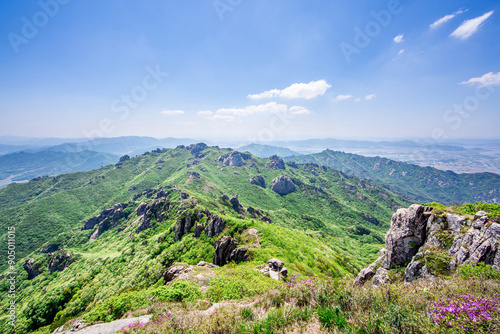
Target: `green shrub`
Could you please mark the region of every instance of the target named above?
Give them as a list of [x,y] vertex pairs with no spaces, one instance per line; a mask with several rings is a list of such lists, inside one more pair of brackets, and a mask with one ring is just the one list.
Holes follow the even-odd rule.
[[252,290],[246,282],[237,279],[225,277],[214,277],[210,282],[210,286],[206,293],[208,298],[213,302],[218,302],[222,300],[230,300],[234,299],[237,300],[252,295]]
[[145,293],[141,292],[127,292],[120,295],[111,297],[96,305],[88,314],[83,317],[85,322],[91,322],[102,321],[109,322],[121,318],[125,313],[143,308],[151,304],[151,301],[147,298]]
[[188,281],[179,281],[174,282],[172,286],[162,286],[152,291],[151,296],[156,297],[158,301],[175,302],[188,301],[192,302],[200,298],[201,296],[198,285],[192,282]]
[[466,279],[475,278],[489,279],[500,280],[500,272],[494,269],[493,269],[491,265],[487,265],[480,261],[476,266],[469,264],[465,264],[458,267],[458,271],[459,275]]
[[425,257],[426,265],[430,272],[437,275],[444,275],[449,274],[449,264],[452,259],[448,254],[446,250],[437,250],[433,251]]

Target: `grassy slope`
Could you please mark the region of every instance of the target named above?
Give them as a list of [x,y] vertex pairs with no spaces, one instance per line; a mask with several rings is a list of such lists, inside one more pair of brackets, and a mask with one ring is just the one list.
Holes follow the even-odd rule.
[[458,174],[448,171],[444,171],[429,167],[423,167],[379,157],[365,157],[353,154],[327,150],[317,154],[306,155],[284,158],[288,161],[294,160],[299,163],[312,162],[326,165],[354,176],[371,179],[388,186],[395,191],[402,194],[406,194],[416,201],[435,201],[449,204],[481,201],[486,202],[493,202],[493,198],[500,199],[500,176],[491,173]]
[[[57,315],[58,324],[91,308],[102,300],[127,290],[147,288],[161,283],[161,274],[174,260],[195,264],[202,260],[211,262],[214,240],[204,237],[197,239],[188,234],[178,243],[173,242],[173,227],[178,217],[176,207],[172,209],[166,219],[138,235],[134,233],[137,223],[124,234],[117,234],[117,228],[106,232],[94,243],[86,242],[93,231],[80,231],[83,221],[118,202],[126,202],[142,190],[174,185],[189,192],[194,198],[200,210],[207,208],[216,213],[223,208],[227,214],[223,217],[228,226],[224,234],[230,234],[244,242],[242,231],[251,226],[258,229],[262,247],[251,251],[252,263],[240,265],[244,268],[263,263],[273,256],[284,260],[291,271],[307,275],[318,274],[338,277],[357,272],[362,266],[371,261],[383,241],[383,236],[393,209],[408,203],[376,185],[347,176],[331,169],[324,170],[311,165],[294,168],[287,166],[285,171],[265,168],[266,159],[253,158],[243,167],[222,167],[216,158],[229,151],[213,148],[206,151],[198,166],[186,167],[196,159],[187,149],[180,148],[150,153],[131,159],[119,167],[112,165],[93,171],[37,179],[26,184],[11,185],[0,192],[0,201],[3,205],[0,217],[2,232],[9,226],[15,226],[19,277],[18,295],[20,331],[48,324]],[[78,260],[64,271],[50,275],[46,270],[47,255],[36,253],[40,246],[51,239],[75,255]],[[239,194],[241,203],[246,207],[251,206],[268,212],[275,224],[269,224],[249,219],[236,219],[237,214],[219,199],[222,193]],[[270,180],[282,174],[289,175],[299,187],[297,192],[281,197],[270,189]],[[22,266],[22,257],[29,255],[45,268],[41,275],[29,282]],[[267,189],[249,184],[249,177],[261,173],[266,180]],[[122,221],[121,225],[129,224],[138,218],[132,213],[128,221]],[[364,216],[366,212],[379,221],[376,225]],[[188,177],[194,170],[202,175],[201,179]],[[0,287],[2,294],[7,287],[5,280]],[[139,203],[143,198],[130,205],[132,211]],[[317,177],[311,173],[312,168],[319,172]],[[321,194],[316,187],[321,187],[325,193]],[[0,306],[5,309],[6,298]],[[171,199],[175,204],[179,197]]]

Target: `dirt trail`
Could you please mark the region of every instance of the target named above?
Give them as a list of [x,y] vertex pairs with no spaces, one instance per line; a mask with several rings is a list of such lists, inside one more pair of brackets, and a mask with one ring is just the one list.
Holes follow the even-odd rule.
[[152,316],[150,315],[146,315],[141,317],[122,319],[107,323],[98,324],[73,331],[70,330],[62,332],[54,332],[60,334],[116,334],[121,328],[137,321],[142,322],[148,322]]

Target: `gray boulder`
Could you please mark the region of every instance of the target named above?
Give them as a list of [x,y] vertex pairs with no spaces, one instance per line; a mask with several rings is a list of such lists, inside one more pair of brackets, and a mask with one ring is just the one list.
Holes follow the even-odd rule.
[[243,206],[239,201],[238,196],[238,194],[235,194],[230,200],[231,205],[234,210],[238,213],[245,213],[245,210]]
[[23,263],[23,267],[28,274],[28,280],[30,280],[36,277],[40,274],[40,271],[34,259],[26,259],[24,265]]
[[386,235],[385,242],[386,243],[387,255],[383,263],[383,268],[390,269],[399,266],[406,265],[418,251],[418,249],[426,242],[426,228],[429,215],[424,214],[424,207],[420,205],[415,204],[407,208],[398,209],[396,213],[392,216],[390,229]]
[[220,162],[225,166],[237,167],[245,165],[244,164],[244,162],[242,154],[236,151],[232,151],[231,153],[223,155],[218,158],[218,162]]
[[388,272],[385,268],[381,267],[379,268],[378,268],[375,276],[373,276],[373,284],[376,286],[380,286],[386,284],[390,279]]
[[236,248],[237,248],[237,244],[236,240],[229,236],[225,236],[221,239],[215,242],[215,250],[213,260],[213,264],[220,266],[223,266],[231,261],[231,255]]
[[279,170],[279,169],[283,170],[286,168],[285,165],[284,161],[276,155],[274,155],[270,157],[271,162],[266,163],[265,167],[268,168],[274,169],[275,170]]
[[263,188],[266,188],[265,180],[263,176],[260,173],[258,176],[254,177],[250,177],[249,182],[252,184],[259,186]]
[[296,187],[295,185],[290,178],[290,177],[283,175],[281,175],[273,180],[271,190],[283,196],[296,191]]

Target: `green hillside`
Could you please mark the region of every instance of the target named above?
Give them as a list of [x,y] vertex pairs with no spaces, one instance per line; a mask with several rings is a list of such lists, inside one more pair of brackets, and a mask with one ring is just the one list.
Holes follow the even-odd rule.
[[447,204],[481,202],[494,203],[500,201],[500,175],[491,173],[458,174],[451,171],[444,171],[429,167],[423,167],[379,157],[368,157],[329,150],[316,154],[285,157],[285,161],[295,161],[299,163],[314,163],[325,165],[350,175],[366,179],[370,179],[385,185],[397,193],[407,196],[415,201],[426,202],[434,201]]
[[[90,311],[110,298],[117,298],[122,293],[140,303],[147,303],[147,296],[162,284],[162,274],[173,262],[183,262],[194,265],[201,261],[211,262],[214,255],[214,242],[225,235],[233,236],[241,245],[249,245],[248,229],[254,228],[258,231],[259,247],[248,250],[248,263],[239,264],[233,275],[234,284],[241,284],[244,296],[259,294],[274,284],[252,268],[275,256],[283,260],[290,271],[298,274],[337,277],[354,274],[376,257],[376,251],[381,247],[393,210],[409,203],[375,183],[348,176],[332,169],[312,164],[298,165],[241,154],[241,160],[228,160],[232,151],[198,144],[190,146],[155,151],[92,171],[36,179],[24,184],[14,184],[0,191],[0,215],[2,252],[6,252],[7,227],[15,227],[18,280],[18,333],[54,323],[47,331],[78,315],[103,320],[99,314]],[[219,236],[194,236],[192,229],[180,237],[176,226],[188,216],[204,225],[216,212],[225,224]],[[99,224],[83,230],[85,221],[118,203],[123,203],[123,213],[101,232]],[[295,191],[281,196],[271,189],[271,181],[282,175],[288,176],[295,186]],[[160,207],[145,229],[136,211],[142,202]],[[27,257],[33,260],[30,266],[40,274],[30,281],[23,265]],[[243,209],[220,197],[224,194],[231,196],[237,194]],[[266,187],[250,183],[250,178],[262,175]],[[0,319],[4,332],[8,332],[5,323],[7,319],[4,314]],[[64,270],[49,271],[56,261]],[[3,294],[8,287],[4,279],[0,288]],[[228,273],[221,268],[216,274],[224,276]],[[8,300],[4,299],[1,306],[5,311]],[[226,166],[240,161],[241,166]]]

